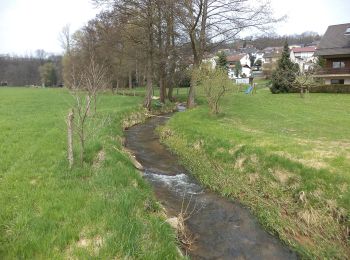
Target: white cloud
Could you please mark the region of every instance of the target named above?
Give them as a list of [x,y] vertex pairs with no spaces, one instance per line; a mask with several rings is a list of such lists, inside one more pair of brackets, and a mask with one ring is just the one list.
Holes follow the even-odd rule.
[[282,15],[286,14],[288,16],[287,21],[276,26],[276,32],[283,35],[286,34],[301,33],[307,31],[315,31],[321,34],[324,33],[329,25],[345,23],[350,23],[350,18],[349,14],[350,6],[350,0],[297,0],[291,1],[271,0],[274,9],[277,15]]
[[71,24],[72,31],[76,30],[83,26],[86,22],[95,16],[98,10],[94,9],[92,4],[87,0],[34,0],[30,1],[26,0],[17,0],[6,6],[0,12],[2,19],[0,27],[1,38],[0,47],[0,53],[18,53],[23,54],[32,52],[37,49],[44,49],[49,52],[61,52],[60,44],[58,40],[58,36],[64,25]]
[[[32,52],[38,49],[43,49],[49,52],[61,52],[60,44],[58,40],[58,36],[64,25],[71,24],[71,30],[74,31],[81,27],[98,13],[89,0],[0,0],[0,15],[1,19],[0,26],[0,53],[16,53],[23,54]],[[271,0],[272,6],[277,16],[288,15],[288,20],[283,23],[276,24],[275,28],[277,33],[282,35],[286,34],[301,33],[305,31],[314,31],[323,34],[329,25],[350,22],[349,9],[350,11],[350,0],[296,0],[292,1],[280,0]]]

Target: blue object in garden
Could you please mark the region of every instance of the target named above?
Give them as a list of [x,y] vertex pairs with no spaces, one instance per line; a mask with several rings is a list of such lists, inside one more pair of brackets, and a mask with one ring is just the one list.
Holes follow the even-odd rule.
[[249,87],[245,92],[245,94],[249,94],[252,93],[253,87],[254,86],[249,86]]

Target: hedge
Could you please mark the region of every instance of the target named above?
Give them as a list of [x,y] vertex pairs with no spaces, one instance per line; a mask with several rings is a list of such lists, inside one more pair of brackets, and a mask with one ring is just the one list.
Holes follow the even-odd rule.
[[[309,91],[311,93],[350,93],[350,85],[321,85],[319,86],[310,88]],[[300,89],[296,89],[294,88],[290,90],[291,93],[295,93],[300,92]]]

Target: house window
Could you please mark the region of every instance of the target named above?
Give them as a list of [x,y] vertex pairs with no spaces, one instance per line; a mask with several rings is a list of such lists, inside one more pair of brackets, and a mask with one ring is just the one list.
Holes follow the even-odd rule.
[[336,69],[345,68],[345,62],[343,61],[333,61],[332,66],[332,68]]
[[331,84],[344,84],[344,79],[331,79]]

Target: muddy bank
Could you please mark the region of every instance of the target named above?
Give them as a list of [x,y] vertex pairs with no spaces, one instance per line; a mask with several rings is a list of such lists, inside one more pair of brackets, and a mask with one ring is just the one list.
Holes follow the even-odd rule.
[[159,125],[164,124],[168,120],[168,116],[150,118],[143,124],[135,126],[126,131],[126,147],[132,151],[144,169],[144,177],[152,184],[157,198],[165,207],[170,216],[177,216],[181,213],[187,219],[185,222],[190,238],[184,249],[189,256],[194,259],[297,259],[296,254],[283,245],[280,241],[262,229],[253,216],[243,207],[238,203],[230,201],[202,188],[196,180],[190,176],[184,167],[180,165],[176,156],[170,153],[164,146],[160,144],[159,139],[154,130]]

